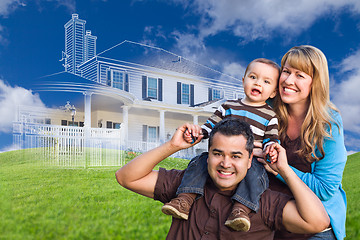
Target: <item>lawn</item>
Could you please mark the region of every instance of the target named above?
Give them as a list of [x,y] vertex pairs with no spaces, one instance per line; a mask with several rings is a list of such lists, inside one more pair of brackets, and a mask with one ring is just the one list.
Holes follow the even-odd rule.
[[[172,218],[161,213],[161,203],[152,200],[133,193],[121,187],[116,181],[114,174],[118,167],[85,169],[81,168],[72,169],[40,167],[32,162],[37,160],[37,156],[28,154],[25,150],[0,153],[0,239],[165,239]],[[348,196],[347,239],[360,239],[360,222],[360,205],[356,203],[360,196],[358,184],[360,167],[360,153],[350,156],[345,170],[343,184]],[[188,161],[180,159],[168,159],[159,166],[167,168],[184,168]]]

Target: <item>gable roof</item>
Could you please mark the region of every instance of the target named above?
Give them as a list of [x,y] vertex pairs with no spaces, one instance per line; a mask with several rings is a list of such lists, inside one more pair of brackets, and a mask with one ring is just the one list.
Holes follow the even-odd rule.
[[97,57],[100,58],[110,59],[133,63],[165,70],[206,78],[216,81],[226,82],[238,85],[241,84],[241,80],[206,66],[202,65],[178,55],[161,48],[151,46],[126,40],[98,54]]

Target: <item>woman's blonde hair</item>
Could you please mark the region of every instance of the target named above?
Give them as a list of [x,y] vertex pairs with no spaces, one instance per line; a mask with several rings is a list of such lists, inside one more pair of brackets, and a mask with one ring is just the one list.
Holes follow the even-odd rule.
[[[323,144],[325,137],[330,137],[331,131],[331,126],[330,122],[332,119],[330,109],[338,111],[334,105],[330,102],[328,64],[325,55],[318,49],[312,46],[304,45],[291,48],[283,57],[281,63],[281,73],[285,64],[286,63],[293,68],[297,69],[307,74],[312,77],[312,82],[309,96],[310,102],[308,110],[306,114],[305,119],[301,127],[301,148],[297,152],[300,157],[304,157],[307,161],[311,162],[323,159],[325,155]],[[279,130],[280,140],[284,141],[288,124],[289,113],[287,104],[282,102],[279,93],[275,100],[275,109],[279,117]],[[316,146],[320,152],[320,156],[316,156],[315,152]],[[330,129],[330,135],[327,131],[328,126]]]

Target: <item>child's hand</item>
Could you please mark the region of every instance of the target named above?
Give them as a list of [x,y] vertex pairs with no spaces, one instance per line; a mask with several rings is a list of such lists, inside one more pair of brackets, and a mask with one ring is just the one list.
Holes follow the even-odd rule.
[[188,143],[192,144],[196,142],[198,142],[199,137],[202,136],[202,130],[200,126],[198,125],[191,124],[187,124],[187,128],[185,132],[183,134],[183,139]]
[[191,144],[192,142],[193,144],[193,139],[191,133],[187,130],[183,133],[183,137],[186,142]]
[[278,158],[278,151],[273,147],[273,143],[272,145],[268,145],[265,149],[264,152],[265,158],[267,162],[272,164],[276,162]]

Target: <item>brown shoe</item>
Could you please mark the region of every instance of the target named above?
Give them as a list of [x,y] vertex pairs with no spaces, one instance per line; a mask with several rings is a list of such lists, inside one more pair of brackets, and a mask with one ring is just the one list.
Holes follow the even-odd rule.
[[249,231],[250,227],[250,219],[248,215],[245,210],[239,207],[235,206],[234,206],[230,215],[226,221],[225,224],[226,226],[231,228],[236,231],[241,231],[245,232]]
[[179,194],[179,196],[173,199],[169,202],[165,204],[164,205],[161,209],[164,214],[173,216],[173,217],[181,219],[188,220],[188,216],[192,205],[194,201],[194,199],[188,194]]

